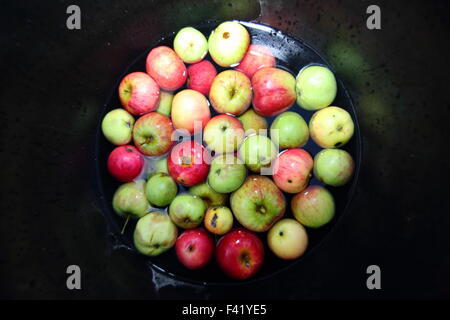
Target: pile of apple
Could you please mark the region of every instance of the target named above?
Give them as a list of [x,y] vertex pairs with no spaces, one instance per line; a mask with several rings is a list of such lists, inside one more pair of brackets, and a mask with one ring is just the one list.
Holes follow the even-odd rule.
[[[304,253],[308,244],[307,228],[319,228],[332,220],[335,214],[335,203],[332,195],[325,187],[317,185],[308,186],[312,173],[325,185],[336,187],[346,184],[353,176],[354,162],[349,153],[337,148],[345,145],[353,136],[354,126],[351,116],[342,108],[331,106],[337,92],[336,78],[329,69],[320,65],[302,66],[296,78],[289,72],[277,67],[275,58],[267,46],[250,44],[250,35],[243,25],[235,21],[221,23],[207,38],[192,26],[181,29],[174,38],[173,49],[163,45],[152,49],[146,59],[146,72],[133,72],[123,78],[117,90],[123,107],[108,112],[102,122],[102,130],[107,140],[117,146],[109,156],[107,166],[112,176],[124,183],[116,190],[112,203],[114,211],[121,217],[138,219],[133,233],[136,250],[147,256],[159,255],[173,247],[180,262],[189,269],[201,269],[215,256],[218,266],[229,276],[236,279],[247,279],[259,271],[264,259],[264,246],[257,233],[267,232],[267,243],[272,252],[281,259],[296,259]],[[303,109],[315,111],[308,125],[299,113],[288,111],[296,102]],[[302,148],[310,138],[323,149],[314,158]],[[287,206],[285,193],[293,194],[290,205],[292,218],[284,218]],[[266,117],[276,116],[269,128]],[[213,62],[205,60],[208,53]],[[217,115],[211,116],[211,106]]]

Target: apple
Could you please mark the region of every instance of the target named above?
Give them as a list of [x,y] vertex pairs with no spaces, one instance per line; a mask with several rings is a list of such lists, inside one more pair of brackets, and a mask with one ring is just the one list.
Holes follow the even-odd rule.
[[146,197],[144,188],[145,184],[145,180],[136,180],[138,181],[129,182],[121,185],[116,191],[113,197],[112,205],[114,210],[119,216],[126,217],[130,217],[135,219],[142,217],[148,213],[151,207]]
[[187,88],[190,89],[195,90],[201,93],[206,96],[208,95],[213,81],[217,74],[217,70],[211,62],[207,60],[202,61],[191,65],[187,68],[188,75],[187,84]]
[[202,183],[197,185],[196,185],[189,188],[189,192],[194,195],[199,197],[204,201],[207,208],[215,206],[220,206],[225,204],[229,198],[227,194],[217,192],[207,183]]
[[308,125],[301,115],[297,113],[293,112],[284,112],[276,117],[272,124],[270,129],[272,141],[282,149],[295,148],[300,147],[306,144],[308,140],[309,136],[309,132]]
[[318,110],[328,106],[334,101],[337,91],[337,86],[334,74],[326,67],[315,65],[302,68],[297,76],[296,81],[296,86],[297,102],[300,107],[307,110]]
[[336,148],[341,147],[347,143],[352,137],[354,133],[354,123],[349,113],[345,109],[333,106],[332,107],[328,107],[315,112],[310,120],[309,125],[310,134],[313,141],[323,148]]
[[298,193],[306,188],[310,179],[314,163],[313,164],[313,159],[309,153],[302,149],[288,149],[280,154],[274,162],[274,167],[273,178],[276,185],[283,191],[289,193]]
[[265,130],[269,127],[268,126],[266,119],[263,117],[258,115],[253,109],[248,109],[245,113],[238,117],[242,124],[245,132],[245,136],[247,136],[253,134],[260,134],[260,130]]
[[185,83],[187,79],[187,70],[185,65],[181,59],[174,50],[166,46],[160,46],[151,50],[146,59],[146,72],[154,79],[161,89],[169,91],[173,91],[182,87]]
[[154,172],[157,172],[169,174],[168,169],[168,158],[169,157],[165,156],[161,158],[160,158],[154,162]]
[[250,42],[250,36],[246,28],[236,21],[228,21],[220,24],[210,35],[208,41],[208,46],[209,52],[213,60],[221,67],[233,67],[241,61],[248,49]]
[[218,242],[216,248],[216,253],[217,261],[222,271],[230,277],[235,279],[242,280],[250,278],[258,272],[262,265],[264,260],[264,246],[261,240],[254,234],[244,229],[239,228],[231,231],[222,237]]
[[332,194],[324,187],[316,185],[312,185],[307,188],[293,197],[291,201],[291,209],[294,216],[300,223],[307,227],[314,228],[318,228],[330,222],[333,218],[335,214],[335,203]]
[[230,231],[233,225],[233,215],[231,211],[228,207],[222,206],[212,207],[207,209],[204,220],[204,224],[206,229],[210,232],[217,235],[222,235]]
[[251,231],[260,232],[266,231],[277,221],[283,217],[286,207],[286,202],[283,194],[271,179],[265,176],[253,175],[248,177],[242,186],[230,196],[231,209],[239,223]]
[[168,169],[170,174],[177,182],[187,186],[192,186],[203,182],[206,180],[209,170],[209,160],[207,157],[206,150],[202,145],[195,141],[184,141],[178,144],[173,148],[168,160]]
[[266,168],[270,167],[272,162],[276,157],[278,152],[275,146],[271,140],[267,137],[262,135],[251,135],[245,138],[238,151],[239,156],[250,170],[256,172],[260,172],[262,168]]
[[238,189],[242,185],[245,180],[247,174],[245,166],[241,160],[236,157],[232,154],[226,154],[215,157],[211,163],[211,167],[208,176],[208,183],[212,189],[220,193],[230,193]]
[[346,151],[338,149],[325,149],[316,154],[314,161],[314,174],[319,180],[328,185],[336,187],[345,185],[352,177],[355,167],[354,161],[351,155]]
[[295,86],[295,78],[288,72],[278,68],[269,67],[267,68],[262,68],[255,73],[251,81],[253,89],[253,107],[257,113],[263,116],[271,116],[276,115],[287,110],[294,104],[296,99]]
[[201,224],[206,210],[206,207],[203,200],[199,197],[195,196],[191,194],[185,193],[176,196],[172,202],[169,207],[169,213],[170,217],[175,224],[179,227],[186,229],[194,228]]
[[293,219],[282,219],[273,226],[268,233],[267,240],[269,247],[275,255],[282,259],[291,260],[299,258],[306,250],[308,243],[308,237],[305,228],[300,223]]
[[156,112],[151,112],[139,118],[136,122],[133,131],[133,138],[136,148],[145,155],[150,156],[157,156],[165,154],[170,150],[174,143],[172,140],[172,135],[175,130],[169,117]]
[[205,126],[203,134],[203,138],[209,149],[217,153],[228,153],[236,151],[238,147],[242,142],[244,138],[244,130],[241,122],[235,117],[226,114],[222,114],[212,118]]
[[210,88],[209,97],[212,107],[219,113],[227,113],[239,116],[248,109],[251,103],[252,95],[252,91],[251,82],[247,76],[243,73],[235,70],[225,70],[217,75],[214,79]]
[[197,124],[198,129],[203,129],[211,117],[209,103],[205,96],[194,90],[186,89],[179,92],[174,96],[171,114],[173,123],[176,129],[183,129],[187,131],[191,134],[193,134]]
[[214,252],[214,241],[210,235],[205,230],[198,228],[184,231],[178,238],[175,245],[176,254],[178,259],[183,265],[189,269],[194,270],[202,268],[208,264],[212,257]]
[[147,198],[151,205],[160,207],[164,207],[170,204],[177,194],[178,190],[178,187],[176,183],[168,174],[162,173],[155,173],[148,179],[145,190]]
[[171,113],[172,103],[174,95],[170,92],[165,91],[161,90],[160,93],[160,99],[157,107],[156,112],[160,113],[168,117],[170,117]]
[[145,162],[143,157],[134,146],[127,145],[117,147],[111,152],[108,158],[107,163],[108,170],[113,177],[122,182],[128,182],[132,181],[137,177],[138,177],[142,170]]
[[184,62],[189,64],[196,63],[200,61],[204,58],[208,51],[208,43],[206,37],[198,30],[192,27],[185,27],[178,31],[174,39],[173,46],[175,51],[178,55]]
[[178,234],[178,231],[176,227],[170,219],[168,215],[162,212],[154,211],[139,219],[136,225],[133,237],[135,248],[141,253],[147,256],[157,256],[168,250],[175,245]]
[[110,142],[115,145],[126,145],[131,141],[132,137],[132,132],[135,121],[134,117],[124,109],[114,109],[106,114],[102,121],[101,127],[104,135],[106,139]]
[[157,107],[160,94],[160,89],[157,83],[148,74],[141,72],[134,72],[125,76],[122,80],[118,88],[119,99],[122,105],[126,111],[133,115],[141,115],[155,110]]
[[266,67],[275,67],[275,59],[270,49],[262,45],[250,44],[250,45],[244,57],[236,68],[236,70],[243,72],[247,77],[251,79],[254,74],[260,69]]

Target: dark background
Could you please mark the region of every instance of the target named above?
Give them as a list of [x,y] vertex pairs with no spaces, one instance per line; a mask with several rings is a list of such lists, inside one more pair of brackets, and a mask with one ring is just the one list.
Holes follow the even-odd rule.
[[[1,183],[0,268],[0,297],[10,299],[151,298],[356,299],[406,299],[450,298],[450,242],[447,235],[450,225],[447,184],[449,165],[448,160],[450,101],[448,57],[449,47],[449,8],[445,1],[255,1],[187,1],[3,1],[0,13],[0,120]],[[356,194],[351,209],[323,244],[293,268],[269,280],[236,288],[207,288],[178,282],[152,271],[142,257],[130,253],[114,243],[98,205],[98,196],[94,180],[94,138],[100,114],[109,92],[127,65],[160,37],[187,25],[195,25],[210,20],[246,19],[271,25],[305,41],[317,49],[334,67],[354,97],[363,139],[363,163]],[[66,267],[73,263],[82,268],[82,291],[69,291],[66,287]],[[382,290],[371,291],[366,288],[366,267],[372,264],[380,265],[382,273]],[[366,28],[366,8],[371,4],[380,5],[382,13],[382,29],[371,31]],[[72,4],[81,6],[82,30],[70,31],[66,28],[66,7]]]

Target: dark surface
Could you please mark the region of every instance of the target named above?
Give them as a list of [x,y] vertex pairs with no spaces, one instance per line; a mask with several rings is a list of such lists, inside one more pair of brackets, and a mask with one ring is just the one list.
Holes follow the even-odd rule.
[[[0,99],[2,124],[0,144],[2,167],[1,173],[0,284],[2,298],[278,298],[448,298],[450,293],[450,242],[447,236],[450,222],[447,200],[448,153],[450,104],[448,90],[450,81],[447,62],[449,24],[445,2],[407,2],[377,1],[382,10],[382,30],[370,31],[365,26],[367,1],[204,1],[125,1],[105,2],[78,1],[82,14],[82,30],[70,31],[65,27],[68,1],[50,1],[46,4],[13,0],[1,5],[1,80]],[[219,20],[236,19],[260,22],[285,31],[313,46],[332,64],[354,98],[363,137],[363,165],[355,199],[350,211],[323,244],[292,269],[270,280],[234,289],[198,287],[172,281],[151,271],[139,256],[122,249],[112,242],[97,202],[94,180],[94,136],[103,105],[110,89],[128,64],[160,36],[175,31],[184,25],[204,23],[208,19]],[[82,291],[66,290],[66,266],[77,263],[82,269]],[[369,291],[366,287],[366,267],[372,264],[380,265],[382,273],[382,291]]]

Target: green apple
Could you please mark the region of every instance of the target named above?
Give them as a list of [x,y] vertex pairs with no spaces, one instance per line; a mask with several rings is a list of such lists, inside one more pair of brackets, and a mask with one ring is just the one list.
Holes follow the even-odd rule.
[[265,176],[257,175],[253,175],[248,177],[242,186],[232,194],[230,198],[231,208],[235,216],[239,223],[249,230],[257,232],[263,232],[268,230],[275,222],[283,217],[286,207],[286,202],[283,194],[271,179]]
[[311,137],[317,144],[323,148],[337,148],[346,144],[352,137],[354,133],[354,123],[349,113],[345,110],[339,107],[331,106],[315,112],[309,122],[309,128]]
[[245,166],[241,160],[236,157],[232,154],[224,154],[218,156],[213,159],[208,176],[208,183],[216,192],[223,193],[230,193],[238,189],[243,183],[246,177],[246,170]]
[[168,166],[167,161],[168,163],[168,157],[166,156],[155,161],[154,166],[154,168],[155,172],[159,172],[169,174],[168,170]]
[[228,21],[220,24],[209,36],[208,43],[209,52],[213,60],[219,65],[223,67],[232,67],[238,64],[242,59],[246,53],[250,43],[250,36],[246,28],[236,21]]
[[273,226],[268,233],[267,238],[269,247],[275,255],[282,259],[290,260],[299,258],[306,250],[308,243],[308,237],[305,228],[300,223],[293,219],[282,219]]
[[177,228],[170,219],[168,215],[162,212],[152,212],[139,219],[136,225],[133,237],[136,249],[141,253],[148,256],[155,256],[164,252],[173,247],[176,241],[178,234]]
[[330,222],[333,218],[335,214],[335,203],[332,194],[324,187],[316,185],[312,185],[307,188],[293,197],[291,201],[291,209],[294,216],[300,223],[307,227],[314,228],[318,228]]
[[224,205],[227,201],[229,196],[223,193],[216,192],[208,183],[203,183],[191,187],[189,188],[189,192],[194,195],[199,197],[204,201],[207,208],[214,206],[219,206]]
[[296,86],[297,102],[302,109],[311,110],[318,110],[328,106],[334,101],[337,91],[337,86],[335,76],[328,68],[321,66],[314,65],[301,69],[296,79]]
[[206,37],[198,30],[192,27],[185,27],[178,31],[177,35],[175,37],[173,45],[175,51],[182,60],[186,63],[193,64],[201,61],[206,55],[208,51],[208,43]]
[[163,173],[156,173],[148,179],[145,190],[147,198],[151,205],[162,207],[169,205],[176,195],[178,190],[178,187],[176,183],[170,175]]
[[205,215],[204,224],[206,229],[210,232],[217,235],[222,235],[230,231],[233,225],[233,215],[231,211],[228,207],[222,206],[212,207],[208,209]]
[[166,91],[161,90],[160,93],[160,99],[158,103],[158,108],[157,106],[156,112],[160,113],[168,117],[172,116],[171,115],[171,111],[173,98],[174,97],[173,93]]
[[125,217],[130,217],[136,219],[142,217],[148,213],[151,207],[146,197],[145,192],[145,180],[137,180],[135,181],[123,184],[117,189],[113,197],[113,203],[112,203],[114,211],[120,216]]
[[269,127],[268,126],[266,119],[255,112],[254,109],[250,109],[245,112],[245,113],[238,117],[242,124],[245,132],[245,136],[247,136],[253,134],[258,134],[260,130],[265,130]]
[[133,128],[135,121],[134,117],[124,109],[120,108],[119,109],[115,109],[107,113],[103,119],[101,127],[104,135],[106,139],[110,142],[115,145],[126,145],[131,141]]
[[172,220],[177,226],[185,229],[189,229],[194,228],[201,224],[206,210],[206,206],[203,200],[199,197],[191,194],[186,193],[176,196],[172,202],[169,207],[169,215]]
[[300,114],[293,112],[284,112],[276,117],[271,126],[270,132],[272,141],[282,149],[295,148],[300,147],[306,144],[309,137],[309,133],[308,126],[306,122]]
[[352,156],[346,151],[338,149],[324,149],[314,156],[314,173],[315,177],[324,183],[331,186],[337,187],[345,185],[351,178],[353,174],[355,166]]
[[260,172],[262,168],[270,168],[272,161],[277,157],[277,151],[276,147],[272,141],[268,137],[260,135],[251,135],[246,138],[241,145],[238,152],[239,156],[250,170],[256,172]]

